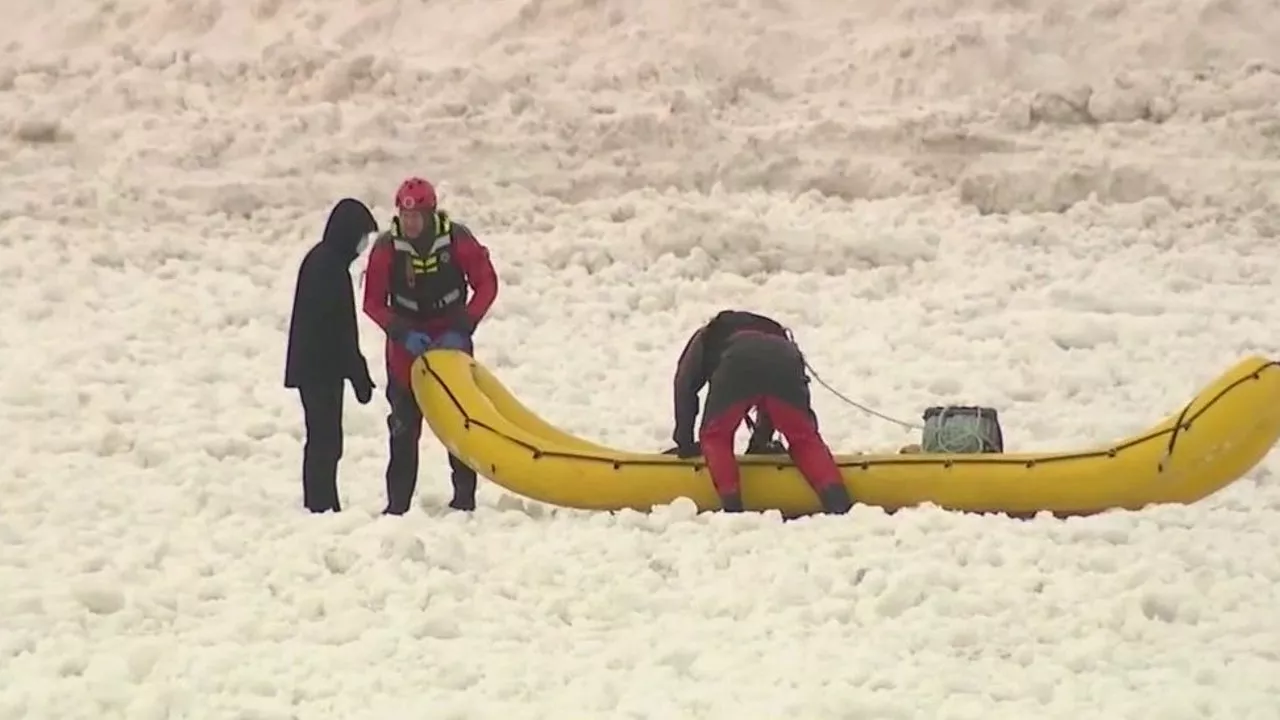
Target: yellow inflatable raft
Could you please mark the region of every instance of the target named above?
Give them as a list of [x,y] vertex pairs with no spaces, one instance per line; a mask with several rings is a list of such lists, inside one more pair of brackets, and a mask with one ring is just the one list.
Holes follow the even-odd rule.
[[[953,510],[1027,515],[1045,511],[1060,515],[1083,515],[1115,508],[1138,509],[1153,503],[1194,503],[1243,476],[1265,457],[1280,436],[1280,363],[1250,356],[1227,371],[1180,411],[1144,433],[1109,446],[1075,452],[995,455],[863,454],[837,456],[847,487],[858,502],[893,509],[929,503]],[[556,429],[524,406],[484,367],[460,351],[431,351],[413,366],[413,390],[431,429],[449,449],[490,480],[518,495],[564,507],[596,510],[647,509],[687,496],[703,510],[718,509],[719,503],[701,459],[684,460],[656,453],[632,453],[601,446]],[[744,504],[748,510],[776,509],[789,518],[819,512],[818,500],[786,456],[741,456]]]

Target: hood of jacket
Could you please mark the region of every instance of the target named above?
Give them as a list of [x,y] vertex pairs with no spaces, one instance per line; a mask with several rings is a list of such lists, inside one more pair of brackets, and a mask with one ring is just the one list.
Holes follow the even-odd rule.
[[377,231],[377,224],[369,208],[361,202],[352,198],[343,198],[331,210],[323,232],[322,244],[334,250],[349,262],[354,261],[359,254],[360,244],[369,234]]

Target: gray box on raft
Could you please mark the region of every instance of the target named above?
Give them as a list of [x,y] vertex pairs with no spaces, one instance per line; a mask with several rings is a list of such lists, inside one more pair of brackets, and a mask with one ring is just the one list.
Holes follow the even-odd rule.
[[935,406],[926,409],[923,415],[924,423],[921,451],[927,453],[960,454],[1003,453],[1003,436],[996,409],[974,406]]

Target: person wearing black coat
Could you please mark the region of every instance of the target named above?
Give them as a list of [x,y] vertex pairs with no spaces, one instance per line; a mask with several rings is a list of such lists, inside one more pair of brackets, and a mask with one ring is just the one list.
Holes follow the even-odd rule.
[[343,383],[350,381],[358,403],[365,404],[371,400],[374,384],[359,346],[355,304],[349,269],[378,227],[369,208],[359,201],[344,197],[330,212],[321,241],[309,250],[299,268],[289,330],[284,386],[299,391],[304,417],[306,434],[302,471],[305,508],[316,513],[341,510],[337,487],[337,468],[343,452]]

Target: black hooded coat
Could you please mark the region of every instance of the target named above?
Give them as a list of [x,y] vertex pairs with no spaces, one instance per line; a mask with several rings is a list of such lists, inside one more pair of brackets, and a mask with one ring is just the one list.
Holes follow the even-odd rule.
[[349,197],[335,204],[328,218],[321,241],[309,250],[299,268],[289,330],[284,383],[286,388],[300,388],[350,380],[359,397],[363,385],[372,389],[367,363],[359,348],[355,304],[349,269],[358,256],[360,241],[378,229],[371,211],[362,203]]

